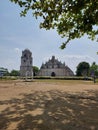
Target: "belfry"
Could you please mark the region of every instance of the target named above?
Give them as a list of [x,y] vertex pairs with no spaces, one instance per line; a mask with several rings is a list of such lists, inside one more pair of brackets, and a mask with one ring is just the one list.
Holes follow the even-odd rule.
[[20,72],[20,76],[23,77],[32,77],[33,75],[33,69],[32,65],[33,67],[32,62],[32,54],[29,49],[24,49],[26,50],[22,51],[21,61]]

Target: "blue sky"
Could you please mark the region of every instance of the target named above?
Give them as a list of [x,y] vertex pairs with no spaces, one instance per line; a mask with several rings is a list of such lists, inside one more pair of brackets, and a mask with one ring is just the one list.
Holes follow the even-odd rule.
[[66,49],[62,50],[59,48],[61,44],[66,38],[64,39],[60,38],[60,37],[55,30],[51,30],[47,31],[44,29],[39,29],[39,25],[40,19],[36,20],[36,19],[32,17],[32,13],[31,12],[25,17],[20,17],[20,15],[21,9],[16,5],[8,0],[1,0],[0,5],[0,67],[3,67],[8,68],[9,72],[13,69],[19,70],[20,68],[20,64],[21,60],[20,58],[22,54],[22,50],[26,49],[27,47],[32,52],[33,60],[33,65],[40,67],[42,63],[46,61],[54,55],[58,59],[63,62],[67,65],[75,72],[76,67],[80,61],[86,61],[90,63],[90,64],[95,61],[98,65],[98,56],[96,53],[98,50],[98,43],[95,41],[88,40],[86,36],[80,39],[77,39],[72,41],[68,44]]

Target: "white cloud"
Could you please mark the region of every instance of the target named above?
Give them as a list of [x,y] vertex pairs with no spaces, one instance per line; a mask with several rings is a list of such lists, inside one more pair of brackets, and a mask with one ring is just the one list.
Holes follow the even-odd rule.
[[16,53],[20,53],[22,51],[18,48],[14,48],[14,49]]
[[93,57],[86,55],[66,55],[61,57],[63,61],[63,59],[67,60],[65,59],[70,60],[70,58],[73,62],[80,61],[82,61],[91,62],[95,60]]

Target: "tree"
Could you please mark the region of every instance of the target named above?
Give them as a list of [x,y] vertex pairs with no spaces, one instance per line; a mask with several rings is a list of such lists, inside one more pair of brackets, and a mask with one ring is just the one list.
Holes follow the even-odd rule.
[[9,73],[7,68],[1,67],[0,68],[0,77],[5,76],[9,76]]
[[13,70],[10,72],[10,76],[19,76],[20,74],[18,70]]
[[32,10],[33,16],[37,17],[35,18],[41,17],[43,18],[43,22],[40,23],[40,28],[44,28],[47,30],[52,28],[53,29],[55,28],[60,36],[64,38],[65,37],[68,39],[61,45],[61,49],[63,49],[65,48],[67,43],[72,40],[76,38],[80,38],[86,34],[88,35],[88,39],[89,38],[92,40],[97,39],[98,31],[96,28],[98,25],[98,0],[10,0],[10,1],[20,5],[18,6],[23,7],[23,11],[21,12],[21,16],[26,16],[27,12],[30,10]]
[[38,74],[39,70],[40,69],[36,66],[33,66],[33,75],[36,76]]
[[90,67],[89,63],[85,62],[82,62],[78,64],[76,74],[78,76],[88,76]]
[[98,76],[98,65],[94,62],[93,62],[90,68],[90,74],[93,78],[93,76]]

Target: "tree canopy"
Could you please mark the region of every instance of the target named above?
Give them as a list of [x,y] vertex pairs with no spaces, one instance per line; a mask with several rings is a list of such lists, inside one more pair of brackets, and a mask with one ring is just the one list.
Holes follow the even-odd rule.
[[76,75],[79,76],[88,76],[90,67],[89,63],[85,62],[80,62],[77,67]]
[[32,13],[36,18],[41,17],[42,17],[43,21],[40,24],[40,28],[44,28],[47,30],[52,28],[53,29],[55,28],[60,36],[64,38],[64,37],[68,39],[61,45],[61,49],[63,49],[65,48],[67,43],[72,40],[76,38],[80,38],[86,34],[91,40],[97,40],[98,32],[98,27],[97,29],[98,23],[98,0],[11,0],[9,1],[13,2],[20,5],[19,6],[23,8],[22,13],[21,11],[21,16],[26,16],[27,12],[32,9]]
[[13,70],[10,72],[10,76],[19,76],[20,74],[21,73],[17,70]]
[[90,68],[90,75],[93,76],[98,76],[98,65],[94,62],[93,62]]
[[39,71],[39,68],[37,66],[33,66],[33,75],[36,76]]

